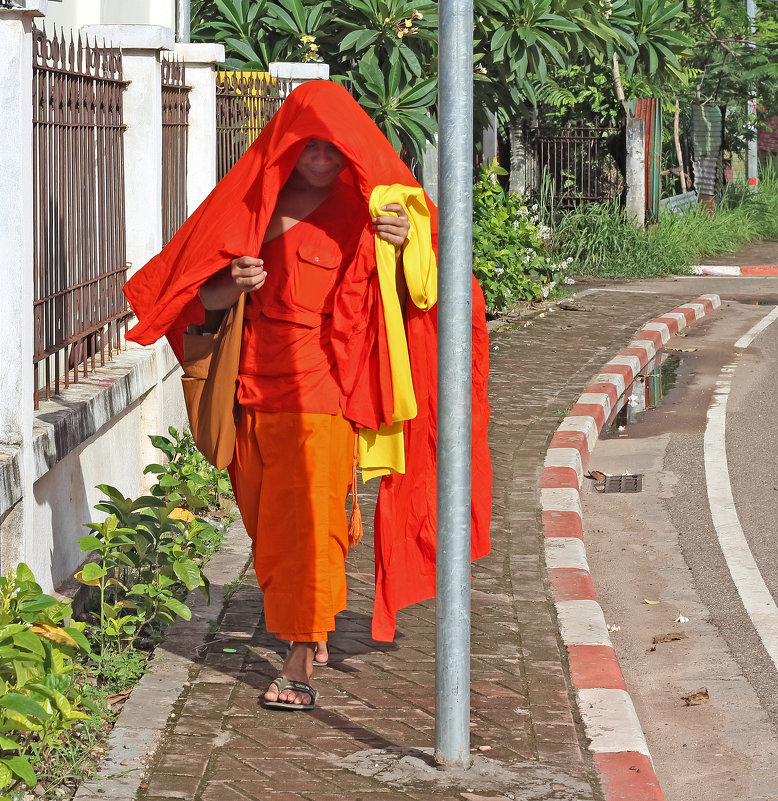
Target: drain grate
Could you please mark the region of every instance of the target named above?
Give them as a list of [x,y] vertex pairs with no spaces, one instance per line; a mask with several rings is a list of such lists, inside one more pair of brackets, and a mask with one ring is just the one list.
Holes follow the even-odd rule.
[[602,481],[595,483],[595,489],[604,493],[633,493],[642,492],[643,474],[628,474],[616,476],[608,476]]

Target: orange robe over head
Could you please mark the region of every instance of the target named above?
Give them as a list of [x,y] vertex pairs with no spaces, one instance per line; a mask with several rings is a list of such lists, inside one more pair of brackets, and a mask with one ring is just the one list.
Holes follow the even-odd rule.
[[[238,256],[258,255],[279,193],[307,142],[313,138],[332,142],[347,159],[339,179],[352,185],[368,205],[374,186],[396,184],[420,186],[383,134],[345,89],[329,81],[310,81],[294,90],[246,153],[177,232],[165,248],[126,283],[124,291],[139,321],[127,338],[147,345],[166,335],[177,357],[182,359],[182,335],[188,325],[203,322],[204,310],[199,299],[199,287]],[[394,637],[396,610],[435,595],[437,336],[437,310],[423,311],[409,303],[406,312],[406,330],[418,416],[404,424],[406,473],[382,478],[375,528],[376,594],[373,620],[373,638],[388,641]],[[357,426],[376,429],[383,423],[391,424],[393,408],[391,374],[376,266],[374,234],[368,222],[362,231],[354,258],[345,272],[334,298],[331,339],[341,389],[343,415]],[[488,350],[483,294],[473,279],[472,559],[488,554],[492,477],[486,436],[489,413],[487,392]],[[437,209],[427,197],[431,217],[433,246],[437,245]]]

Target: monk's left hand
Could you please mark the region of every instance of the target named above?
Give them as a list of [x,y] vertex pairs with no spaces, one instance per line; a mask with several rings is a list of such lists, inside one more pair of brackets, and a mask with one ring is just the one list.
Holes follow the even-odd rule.
[[382,239],[394,245],[399,249],[403,246],[407,238],[410,227],[409,221],[406,212],[401,204],[388,204],[381,207],[381,211],[394,212],[394,215],[383,215],[372,218],[374,232]]

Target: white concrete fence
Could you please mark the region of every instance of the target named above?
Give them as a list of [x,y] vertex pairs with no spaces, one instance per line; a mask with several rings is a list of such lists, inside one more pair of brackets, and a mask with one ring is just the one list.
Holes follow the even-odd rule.
[[[169,425],[179,428],[186,422],[176,362],[166,342],[144,349],[129,343],[112,359],[33,411],[33,213],[33,24],[40,23],[47,13],[47,0],[22,0],[20,8],[0,9],[0,275],[0,346],[4,360],[0,390],[0,572],[4,574],[19,561],[27,562],[46,591],[67,581],[82,560],[77,540],[86,533],[82,524],[100,517],[93,507],[102,497],[95,484],[112,484],[129,497],[146,493],[149,479],[141,474],[145,465],[162,457],[149,443],[148,435],[166,432]],[[191,213],[214,187],[216,171],[215,65],[224,59],[223,46],[212,44],[175,44],[172,29],[158,25],[82,25],[81,34],[121,47],[126,87],[124,103],[124,144],[127,257],[131,273],[147,262],[162,246],[161,198],[162,180],[161,57],[171,51],[186,64],[186,83],[191,86],[188,145],[187,204]]]

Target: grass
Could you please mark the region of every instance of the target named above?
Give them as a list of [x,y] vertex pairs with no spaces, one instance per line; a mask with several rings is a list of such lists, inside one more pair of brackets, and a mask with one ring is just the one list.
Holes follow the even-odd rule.
[[641,229],[631,224],[624,211],[615,204],[590,204],[565,214],[557,225],[555,233],[555,259],[574,258],[570,267],[571,273],[607,278],[654,277],[688,272],[691,266],[717,254],[735,251],[752,241],[778,237],[778,172],[774,161],[763,165],[758,192],[754,192],[743,186],[730,187],[719,200],[714,215],[702,206],[684,214],[665,213],[656,224]]

